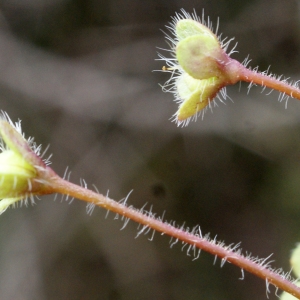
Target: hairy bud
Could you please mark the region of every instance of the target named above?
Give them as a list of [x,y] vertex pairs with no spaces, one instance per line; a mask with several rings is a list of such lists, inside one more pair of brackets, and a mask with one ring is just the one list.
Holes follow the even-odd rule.
[[40,147],[36,146],[32,139],[26,140],[21,133],[21,129],[20,122],[13,124],[7,114],[3,113],[0,119],[0,150],[2,151],[0,154],[0,198],[3,198],[0,202],[0,214],[6,210],[8,206],[20,200],[31,198],[35,195],[43,194],[47,193],[47,184],[43,178],[43,173],[47,170],[49,171],[47,167],[48,161],[44,162],[39,156]]

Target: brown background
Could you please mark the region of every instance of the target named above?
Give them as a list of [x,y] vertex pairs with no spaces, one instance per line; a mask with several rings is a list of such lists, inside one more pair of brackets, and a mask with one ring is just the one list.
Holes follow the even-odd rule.
[[[167,47],[161,31],[175,13],[184,8],[191,13],[194,7],[200,15],[203,9],[215,24],[219,15],[222,36],[237,37],[239,54],[233,56],[241,61],[249,54],[252,61],[249,65],[265,70],[270,64],[272,73],[282,74],[294,80],[299,79],[300,15],[297,1],[269,0],[160,1],[114,0],[107,1],[85,0],[2,0],[0,6],[0,108],[8,112],[13,120],[20,118],[27,136],[32,136],[45,147],[49,144],[54,169],[62,176],[67,166],[72,171],[70,180],[78,184],[83,177],[90,187],[95,184],[100,192],[119,200],[133,190],[128,202],[138,208],[145,204],[160,216],[165,210],[165,218],[190,227],[199,224],[204,234],[208,232],[229,244],[242,242],[242,248],[255,256],[266,257],[273,253],[274,267],[282,267],[288,272],[290,250],[299,242],[300,190],[300,137],[299,133],[300,102],[290,99],[287,107],[277,101],[278,93],[261,92],[261,88],[253,87],[247,96],[247,85],[229,87],[228,92],[234,103],[221,104],[204,118],[186,128],[179,128],[168,120],[177,109],[171,95],[162,93],[158,84],[168,80],[168,74],[151,71],[161,69],[163,63],[157,61],[157,47]],[[238,268],[228,264],[221,268],[219,259],[214,266],[214,257],[204,253],[194,262],[178,244],[170,249],[169,237],[156,235],[152,242],[148,241],[152,234],[135,239],[138,226],[131,221],[122,232],[123,223],[97,207],[91,216],[86,213],[85,204],[75,199],[70,206],[63,198],[44,197],[34,206],[11,209],[0,217],[0,299],[110,299],[165,299],[169,300],[194,299],[266,299],[265,282],[246,273],[244,281],[239,280],[241,273]],[[273,288],[269,299],[276,299]]]

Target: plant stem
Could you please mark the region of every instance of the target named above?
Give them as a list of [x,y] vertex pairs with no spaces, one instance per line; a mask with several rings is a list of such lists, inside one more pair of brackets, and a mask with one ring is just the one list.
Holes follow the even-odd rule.
[[163,234],[166,234],[172,237],[177,241],[181,241],[190,245],[190,249],[194,250],[197,248],[208,252],[215,256],[219,257],[223,262],[227,261],[263,279],[267,282],[287,292],[300,299],[300,289],[294,284],[277,273],[271,270],[266,260],[259,260],[256,262],[242,255],[238,249],[238,251],[219,243],[214,240],[209,240],[205,237],[203,238],[200,232],[195,234],[188,232],[183,229],[179,229],[164,221],[160,218],[156,219],[152,213],[143,213],[143,211],[132,208],[80,186],[71,183],[55,175],[50,180],[50,185],[52,188],[54,193],[60,193],[91,203],[109,210],[143,225],[141,233],[150,228]]
[[268,75],[255,71],[248,69],[242,65],[240,65],[239,76],[239,80],[268,87],[268,88],[276,90],[289,96],[296,99],[300,100],[300,90],[297,86],[296,84],[292,85],[288,84],[286,80],[281,80],[277,79],[273,76]]

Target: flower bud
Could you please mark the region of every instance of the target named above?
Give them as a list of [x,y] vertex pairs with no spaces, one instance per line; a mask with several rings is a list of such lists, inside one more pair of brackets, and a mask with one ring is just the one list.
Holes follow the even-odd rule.
[[178,78],[177,85],[177,91],[179,96],[183,101],[179,107],[177,114],[177,119],[179,122],[185,120],[194,115],[200,111],[208,105],[210,100],[214,99],[220,88],[218,82],[218,78],[214,77],[207,79],[199,80],[192,77],[186,73]]
[[189,19],[180,19],[176,24],[176,34],[178,41],[181,41],[188,37],[196,35],[205,35],[217,38],[216,37],[208,27],[195,20]]
[[34,195],[46,193],[47,188],[42,174],[48,167],[38,155],[40,148],[35,145],[31,138],[27,142],[23,136],[22,137],[20,123],[13,124],[7,114],[3,113],[3,115],[0,119],[0,148],[2,151],[0,154],[0,199],[0,214],[6,210],[8,206],[20,200],[30,198]]
[[221,90],[226,86],[237,82],[239,78],[239,63],[229,57],[223,48],[227,48],[229,42],[224,45],[220,42],[217,36],[212,32],[210,24],[205,27],[205,22],[194,14],[190,15],[182,10],[182,14],[178,14],[173,19],[172,27],[169,27],[170,31],[175,34],[175,38],[168,36],[168,41],[172,42],[173,58],[170,59],[160,55],[161,59],[165,60],[168,67],[163,67],[164,70],[172,73],[172,77],[166,83],[162,90],[173,92],[175,95],[175,100],[180,103],[179,109],[175,115],[175,120],[178,125],[187,125],[191,117],[197,117],[197,114],[207,107],[217,97],[219,92],[224,99],[227,97],[225,88],[222,92]]
[[29,192],[29,185],[33,185],[29,182],[36,176],[36,172],[35,168],[31,165],[22,157],[17,153],[11,150],[6,150],[0,154],[0,198],[15,197]]
[[[293,272],[297,277],[298,279],[300,276],[300,244],[298,244],[296,248],[292,251],[292,256],[291,254],[290,262]],[[283,292],[280,297],[280,300],[296,300],[297,298],[286,292]],[[300,281],[298,281],[295,283],[299,288],[300,286]]]
[[292,254],[290,259],[290,263],[294,273],[299,279],[300,275],[300,244],[298,244],[296,248],[292,251]]
[[189,19],[177,21],[176,31],[179,41],[176,48],[176,57],[181,67],[191,76],[196,79],[205,79],[213,77],[224,77],[224,66],[228,61],[228,55],[223,50],[216,35],[212,33],[211,30],[200,23]]

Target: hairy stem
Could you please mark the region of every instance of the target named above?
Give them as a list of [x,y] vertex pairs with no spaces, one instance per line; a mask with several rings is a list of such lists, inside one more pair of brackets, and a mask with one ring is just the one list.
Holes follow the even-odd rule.
[[254,84],[258,84],[278,91],[291,97],[300,100],[300,90],[297,86],[296,84],[292,85],[288,84],[286,80],[281,80],[277,79],[273,76],[271,76],[248,69],[245,67],[241,65],[240,67],[241,67],[239,74],[239,80],[252,83]]
[[299,288],[281,275],[271,270],[266,260],[259,260],[255,261],[250,258],[243,256],[239,250],[234,249],[234,247],[227,247],[213,240],[208,240],[208,238],[203,238],[201,232],[195,233],[188,232],[183,229],[175,227],[159,218],[155,218],[153,214],[148,212],[148,213],[127,206],[102,195],[94,192],[83,187],[73,184],[56,175],[51,178],[50,182],[53,192],[64,194],[87,202],[102,207],[136,222],[143,225],[143,228],[141,232],[150,228],[163,234],[169,235],[177,241],[181,241],[190,245],[192,250],[197,248],[208,252],[215,256],[219,257],[223,262],[227,261],[263,279],[267,282],[287,292],[300,299],[300,288]]

